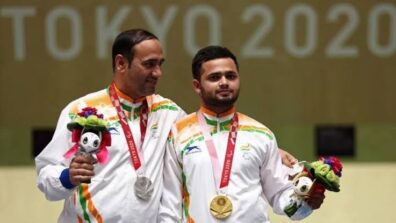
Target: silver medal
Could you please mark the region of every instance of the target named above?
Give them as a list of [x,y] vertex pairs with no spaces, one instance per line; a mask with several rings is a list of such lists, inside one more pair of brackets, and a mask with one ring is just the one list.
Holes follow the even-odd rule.
[[153,187],[152,183],[150,179],[144,176],[138,176],[135,183],[134,187],[136,196],[141,199],[143,200],[147,200],[152,196],[153,192]]

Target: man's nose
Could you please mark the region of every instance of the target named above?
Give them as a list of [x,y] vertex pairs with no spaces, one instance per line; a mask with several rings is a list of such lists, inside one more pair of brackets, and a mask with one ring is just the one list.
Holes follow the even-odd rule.
[[223,75],[223,77],[222,75],[219,81],[220,88],[221,87],[227,87],[228,86],[228,82],[227,78]]
[[162,75],[162,69],[160,65],[157,65],[154,69],[152,73],[153,76],[157,78],[160,78]]

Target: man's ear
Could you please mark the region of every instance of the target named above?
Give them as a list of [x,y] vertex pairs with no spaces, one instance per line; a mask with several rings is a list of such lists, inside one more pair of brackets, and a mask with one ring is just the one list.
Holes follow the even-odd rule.
[[117,54],[115,58],[115,71],[117,71],[121,72],[128,68],[128,63],[126,58],[120,54]]
[[194,78],[192,82],[194,91],[199,95],[201,95],[201,85],[199,81],[200,80],[195,79]]

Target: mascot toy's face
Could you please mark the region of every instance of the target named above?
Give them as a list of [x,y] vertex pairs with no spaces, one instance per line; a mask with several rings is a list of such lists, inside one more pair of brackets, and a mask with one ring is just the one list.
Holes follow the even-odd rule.
[[85,133],[81,135],[80,142],[81,147],[87,152],[90,153],[95,151],[98,150],[101,142],[100,136],[95,133],[91,132],[85,132]]
[[311,179],[308,177],[303,176],[299,178],[294,182],[295,188],[296,189],[294,189],[297,195],[303,196],[307,196],[309,193],[311,187],[313,183]]

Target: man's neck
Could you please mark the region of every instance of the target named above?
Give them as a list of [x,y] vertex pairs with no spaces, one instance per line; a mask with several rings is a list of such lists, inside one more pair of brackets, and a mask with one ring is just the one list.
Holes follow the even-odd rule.
[[128,98],[132,103],[137,102],[144,100],[145,96],[137,96],[131,92],[126,90],[124,86],[116,82],[114,82],[115,84],[116,90],[120,93]]
[[213,112],[215,116],[221,116],[226,113],[227,113],[231,110],[235,108],[234,107],[233,105],[229,106],[216,106],[216,107],[205,105],[201,105],[205,110],[209,110],[212,114]]

